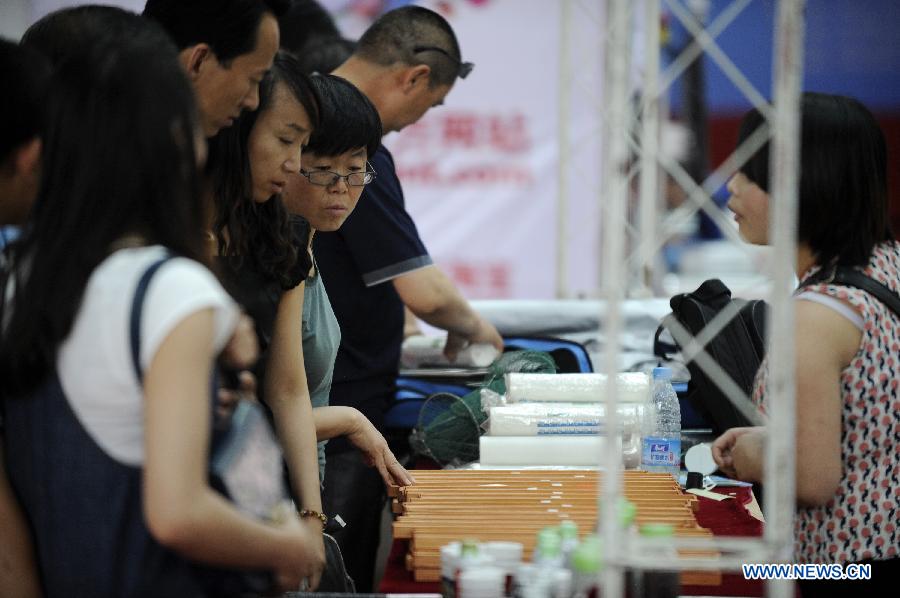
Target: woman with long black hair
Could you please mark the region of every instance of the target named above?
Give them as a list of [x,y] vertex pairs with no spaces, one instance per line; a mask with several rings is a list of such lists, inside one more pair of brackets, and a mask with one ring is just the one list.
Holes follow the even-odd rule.
[[49,101],[41,190],[20,241],[11,248],[12,272],[5,281],[0,339],[0,373],[6,457],[10,480],[31,525],[43,589],[47,596],[199,596],[210,591],[206,581],[239,570],[270,570],[284,589],[298,587],[301,579],[317,576],[317,553],[310,533],[291,515],[276,524],[264,524],[240,512],[208,483],[212,408],[210,381],[214,360],[230,339],[241,313],[208,269],[203,237],[209,210],[202,200],[197,169],[206,154],[191,88],[177,61],[177,52],[162,30],[136,15],[123,15],[133,33],[128,40],[96,44],[71,54],[55,73]]
[[[272,69],[260,86],[260,106],[257,112],[244,115],[236,126],[221,133],[213,142],[212,174],[216,207],[214,226],[217,253],[224,260],[223,273],[232,292],[254,318],[263,356],[257,369],[262,398],[270,409],[284,449],[295,498],[300,502],[301,512],[314,520],[321,514],[318,468],[309,462],[316,457],[316,441],[344,434],[361,450],[388,482],[407,484],[413,480],[397,461],[381,434],[355,411],[325,406],[312,410],[304,360],[302,320],[306,280],[314,271],[309,247],[310,229],[308,221],[291,217],[282,201],[281,193],[300,173],[303,148],[313,134],[327,137],[331,132],[320,129],[320,90],[314,86],[292,54],[278,53]],[[339,124],[330,119],[329,125],[337,135]]]
[[219,256],[220,269],[228,289],[254,320],[262,354],[255,371],[259,386],[259,395],[269,410],[283,450],[291,489],[305,529],[316,537],[315,550],[323,566],[325,551],[322,532],[327,519],[322,510],[317,461],[316,433],[303,362],[301,329],[304,283],[310,265],[307,257],[297,249],[304,235],[277,197],[291,172],[299,170],[302,150],[316,125],[318,109],[315,93],[291,56],[277,54],[272,67],[261,83],[259,110],[244,114],[237,123],[211,140],[209,173],[215,205],[210,236],[210,254]]

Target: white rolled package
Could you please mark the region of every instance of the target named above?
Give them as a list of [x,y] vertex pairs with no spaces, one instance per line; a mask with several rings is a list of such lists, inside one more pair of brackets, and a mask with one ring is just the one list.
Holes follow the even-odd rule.
[[446,341],[446,336],[436,336],[414,335],[404,339],[401,350],[401,365],[405,368],[415,368],[432,366],[443,367],[451,366],[456,367],[483,368],[489,366],[496,360],[500,353],[494,346],[487,343],[476,343],[468,345],[459,352],[455,361],[451,362],[445,357],[443,352]]
[[[505,377],[508,403],[531,402],[597,403],[606,401],[607,375],[598,373],[574,374],[548,374],[508,373]],[[645,403],[649,397],[650,387],[649,377],[645,374],[637,372],[628,372],[615,375],[619,403]]]
[[[599,464],[607,446],[608,438],[600,435],[543,436],[515,437],[492,436],[482,435],[479,440],[479,462],[483,466],[595,466]],[[620,438],[614,437],[617,443]]]
[[[602,404],[584,403],[517,403],[490,408],[488,433],[492,436],[540,436],[563,435],[591,435],[604,434],[608,427],[606,421],[606,406]],[[643,406],[635,403],[618,404],[618,429],[633,433],[638,433]]]

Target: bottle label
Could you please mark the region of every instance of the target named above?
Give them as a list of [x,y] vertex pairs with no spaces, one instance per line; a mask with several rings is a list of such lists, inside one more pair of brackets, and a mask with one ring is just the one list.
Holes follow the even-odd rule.
[[644,437],[642,445],[642,462],[643,466],[672,467],[679,466],[680,450],[681,439],[671,439],[655,437]]

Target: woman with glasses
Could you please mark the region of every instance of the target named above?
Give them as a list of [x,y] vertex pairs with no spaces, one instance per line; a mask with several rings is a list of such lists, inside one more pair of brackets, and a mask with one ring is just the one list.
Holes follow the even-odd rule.
[[312,252],[315,232],[337,231],[356,206],[365,186],[377,176],[367,159],[379,148],[382,131],[378,114],[371,102],[356,88],[344,79],[330,75],[314,75],[310,80],[319,100],[319,122],[303,154],[302,167],[290,176],[282,197],[288,210],[308,223],[309,233],[303,249],[312,264],[306,283],[303,311],[303,349],[307,378],[314,408],[319,447],[320,474],[324,479],[325,439],[344,436],[364,453],[368,463],[376,468],[386,483],[408,484],[413,480],[390,451],[383,437],[365,416],[355,408],[343,406],[327,407],[341,332]]
[[[223,257],[225,275],[231,290],[254,319],[262,351],[256,374],[260,382],[260,394],[272,413],[284,450],[295,496],[306,513],[321,513],[315,441],[346,435],[378,469],[387,482],[406,484],[412,480],[397,462],[380,433],[354,409],[321,406],[309,412],[311,390],[317,394],[317,404],[324,404],[330,385],[330,373],[339,341],[338,328],[323,317],[308,317],[304,327],[299,324],[311,313],[334,317],[329,307],[317,299],[325,295],[309,249],[312,231],[307,220],[290,217],[281,198],[291,181],[300,177],[302,149],[313,136],[318,139],[344,135],[360,112],[341,95],[328,92],[336,85],[351,86],[332,77],[309,78],[303,74],[295,57],[279,52],[270,73],[260,86],[260,110],[243,115],[237,126],[222,132],[212,146],[213,176],[217,215],[214,227],[219,255]],[[380,139],[380,124],[376,114],[365,116],[375,129],[354,147],[365,150],[368,138]],[[303,337],[315,337],[315,343],[307,342],[313,367],[308,367]],[[351,184],[365,184],[365,177],[350,176]],[[330,205],[326,213],[338,216],[342,210]],[[345,202],[342,221],[353,207]],[[310,214],[314,223],[322,227],[319,218]],[[363,188],[354,186],[356,200]],[[314,301],[305,307],[307,295]],[[346,186],[345,177],[337,185]],[[360,170],[365,170],[365,155]]]

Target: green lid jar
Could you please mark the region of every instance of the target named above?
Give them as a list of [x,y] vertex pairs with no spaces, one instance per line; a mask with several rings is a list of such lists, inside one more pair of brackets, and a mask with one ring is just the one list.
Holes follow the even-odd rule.
[[599,573],[603,569],[602,550],[602,544],[599,537],[593,535],[587,537],[573,552],[571,558],[571,564],[574,571],[579,574],[588,575]]
[[548,527],[539,531],[537,536],[536,551],[542,558],[554,558],[560,556],[561,552],[561,539],[558,529],[553,527]]

